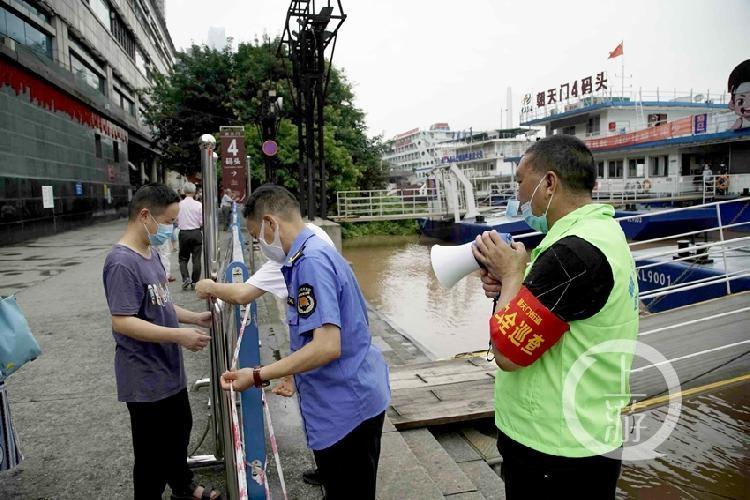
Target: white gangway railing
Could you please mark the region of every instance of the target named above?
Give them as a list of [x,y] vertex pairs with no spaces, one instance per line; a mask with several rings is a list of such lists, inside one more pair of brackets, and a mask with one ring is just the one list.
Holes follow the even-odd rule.
[[403,219],[442,214],[446,212],[445,206],[436,188],[420,187],[422,188],[412,188],[383,190],[337,191],[337,212],[336,219],[340,220]]

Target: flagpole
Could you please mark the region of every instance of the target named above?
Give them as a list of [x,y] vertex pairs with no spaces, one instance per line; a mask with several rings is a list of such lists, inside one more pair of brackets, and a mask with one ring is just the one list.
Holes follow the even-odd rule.
[[621,46],[623,46],[622,54],[620,55],[621,59],[621,104],[624,100],[624,50],[623,41],[621,41]]

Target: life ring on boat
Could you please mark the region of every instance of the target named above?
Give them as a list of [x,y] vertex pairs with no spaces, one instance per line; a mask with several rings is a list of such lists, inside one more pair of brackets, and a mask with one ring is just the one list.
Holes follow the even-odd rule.
[[719,175],[716,179],[716,189],[722,192],[726,192],[728,185],[729,180],[727,175]]
[[645,179],[642,184],[642,187],[644,191],[650,191],[650,190],[652,186],[651,182],[649,179]]

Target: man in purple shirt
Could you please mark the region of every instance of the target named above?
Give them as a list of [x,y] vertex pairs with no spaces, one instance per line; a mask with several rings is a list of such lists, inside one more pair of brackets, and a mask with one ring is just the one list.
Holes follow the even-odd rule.
[[154,247],[164,243],[170,235],[179,211],[179,197],[173,190],[161,184],[149,184],[140,188],[134,195],[129,207],[129,219],[125,233],[106,257],[103,273],[105,294],[112,317],[112,329],[116,345],[114,361],[118,395],[118,400],[126,403],[130,414],[134,454],[134,494],[136,499],[160,499],[166,484],[171,485],[172,499],[219,498],[219,492],[194,484],[192,471],[187,467],[187,451],[192,425],[192,416],[186,389],[186,379],[181,347],[198,352],[208,344],[210,337],[197,327],[181,328],[179,323],[208,327],[211,323],[211,312],[191,312],[173,304],[168,286],[166,272]]

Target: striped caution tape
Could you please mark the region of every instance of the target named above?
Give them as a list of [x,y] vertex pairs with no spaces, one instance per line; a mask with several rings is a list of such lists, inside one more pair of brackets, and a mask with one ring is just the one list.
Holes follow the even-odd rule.
[[[246,465],[244,446],[240,432],[239,423],[235,400],[235,392],[231,386],[230,391],[230,397],[232,408],[232,430],[239,482],[240,500],[248,499],[246,472]],[[265,393],[261,387],[262,402],[268,428],[270,441],[275,460],[280,483],[284,499],[288,500],[287,492],[276,439],[272,424],[270,412]],[[231,369],[236,369],[242,340],[251,307],[247,306],[240,328],[237,341],[232,358]],[[252,471],[256,481],[264,486],[267,500],[272,500],[267,475],[267,459],[264,466]],[[254,464],[247,464],[254,468]]]
[[280,483],[285,500],[287,500],[287,495],[285,481],[282,468],[276,439],[272,423],[269,406],[266,399],[265,392],[261,390],[262,394],[262,401],[269,432],[269,439],[275,460]]

